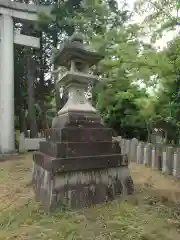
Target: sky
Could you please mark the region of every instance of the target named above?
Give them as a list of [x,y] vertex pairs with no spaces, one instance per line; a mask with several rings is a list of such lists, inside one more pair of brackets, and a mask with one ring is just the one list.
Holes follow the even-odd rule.
[[[166,46],[167,42],[172,40],[177,33],[177,31],[170,31],[166,33],[164,33],[163,37],[156,42],[155,46],[159,49],[161,49]],[[126,0],[126,2],[128,5],[130,10],[133,10],[134,4],[137,1],[135,0]],[[145,16],[136,15],[133,19],[133,21],[139,23],[143,21],[144,17]],[[117,0],[117,1],[119,5],[119,7],[121,7],[121,3],[125,1],[123,0]],[[146,36],[148,37],[144,38],[144,41],[148,41],[150,40],[150,36]],[[145,0],[143,1],[147,1],[149,0]]]

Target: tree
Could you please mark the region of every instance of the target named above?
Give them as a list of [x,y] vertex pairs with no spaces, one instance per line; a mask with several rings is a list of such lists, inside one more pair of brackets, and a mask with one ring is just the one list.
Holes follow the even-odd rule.
[[[56,4],[52,14],[47,16],[40,14],[38,24],[30,29],[22,25],[23,31],[40,37],[41,41],[41,48],[39,52],[29,52],[28,56],[35,60],[37,64],[37,69],[34,81],[34,95],[37,124],[39,128],[49,127],[50,122],[55,112],[55,103],[53,99],[54,92],[56,97],[56,106],[58,111],[63,102],[59,97],[59,90],[50,73],[52,68],[52,64],[50,60],[54,48],[57,49],[59,44],[67,37],[75,31],[80,31],[84,33],[86,43],[92,45],[92,49],[104,54],[104,60],[97,66],[90,70],[99,76],[99,83],[93,88],[93,104],[96,105],[107,124],[112,127],[122,135],[126,137],[138,137],[145,140],[147,135],[149,136],[155,124],[159,122],[160,117],[165,122],[164,113],[167,117],[167,111],[163,113],[159,107],[161,101],[166,106],[166,102],[163,96],[163,91],[168,74],[172,76],[174,67],[173,62],[168,62],[173,54],[168,55],[167,51],[159,52],[151,45],[142,43],[139,38],[141,28],[136,24],[131,24],[127,22],[131,15],[124,6],[122,9],[118,9],[116,1],[85,0],[69,1],[42,0],[37,2],[39,4]],[[23,48],[16,48],[17,67],[22,70],[16,73],[16,78],[20,77],[20,87],[16,87],[15,99],[19,104],[16,108],[16,113],[19,117],[22,105],[26,111],[28,101],[26,75],[27,73],[21,65],[25,60]],[[145,86],[152,87],[159,85],[161,98],[151,98],[145,88],[139,87],[137,83],[139,81],[143,82]],[[25,100],[17,94],[21,91],[25,97]]]
[[[85,33],[86,38],[86,42],[92,46],[92,49],[100,52],[105,55],[105,59],[101,62],[99,66],[92,69],[93,73],[98,75],[102,81],[94,88],[93,95],[93,101],[96,105],[104,119],[107,123],[121,134],[128,136],[137,136],[139,128],[144,135],[146,131],[145,123],[139,118],[139,109],[136,103],[136,98],[148,96],[143,90],[140,90],[137,86],[133,85],[133,82],[137,76],[137,72],[139,72],[140,60],[141,62],[140,53],[141,44],[138,40],[138,34],[139,28],[136,24],[130,25],[125,25],[130,15],[130,13],[125,9],[119,10],[115,7],[117,3],[111,0],[112,6],[109,1],[86,1],[82,1],[80,8],[74,16],[74,19],[69,22],[73,28]],[[148,77],[151,77],[152,72],[149,73]],[[146,136],[138,136],[142,138]],[[58,9],[57,10],[57,14],[59,14]]]
[[[135,4],[135,9],[137,13],[144,16],[144,21],[141,22],[142,26],[145,31],[148,31],[149,35],[152,35],[155,40],[157,38],[156,37],[160,35],[161,36],[164,31],[175,30],[179,25],[180,27],[180,1],[178,0],[151,0],[147,1],[141,0],[137,0]],[[151,34],[152,32],[153,30],[153,35]]]
[[[163,53],[168,59],[169,64],[170,66],[167,72],[167,69],[161,69],[161,90],[159,94],[159,102],[161,105],[159,108],[161,108],[161,121],[162,123],[162,118],[165,124],[167,132],[167,138],[168,138],[175,141],[176,143],[178,140],[180,131],[179,127],[180,117],[180,100],[179,96],[180,86],[180,74],[179,69],[180,59],[179,55],[180,51],[180,39],[178,36],[177,38],[170,42],[168,45],[167,49],[164,50]],[[164,107],[162,108],[162,103]]]

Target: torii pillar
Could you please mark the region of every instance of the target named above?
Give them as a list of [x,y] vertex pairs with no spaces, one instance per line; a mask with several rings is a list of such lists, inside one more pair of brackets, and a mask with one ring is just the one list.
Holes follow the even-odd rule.
[[[23,35],[19,33],[15,33],[13,27],[13,18],[17,18],[29,21],[38,21],[38,11],[46,11],[47,7],[39,7],[35,5],[31,5],[20,3],[12,2],[9,0],[0,0],[0,154],[10,154],[15,152],[15,140],[14,117],[14,43],[31,47],[35,48],[39,48],[40,44],[39,38]],[[50,10],[49,6],[47,10]]]
[[15,137],[14,132],[14,56],[13,58],[14,53],[13,44],[14,44],[13,35],[13,20],[11,16],[5,15],[0,16],[0,34],[1,38],[0,51],[0,153],[11,153],[15,151],[15,147],[14,140]]

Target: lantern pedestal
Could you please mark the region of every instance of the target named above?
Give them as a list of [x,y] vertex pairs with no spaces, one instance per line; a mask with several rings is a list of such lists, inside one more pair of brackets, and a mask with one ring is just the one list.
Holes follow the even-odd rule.
[[33,158],[34,164],[32,180],[34,191],[37,199],[48,209],[53,209],[59,206],[63,206],[71,208],[79,208],[86,207],[91,205],[105,202],[127,194],[132,194],[134,190],[134,186],[128,170],[128,160],[126,156],[121,155],[121,150],[118,142],[112,142],[113,130],[105,126],[102,122],[100,116],[95,108],[89,103],[85,97],[85,92],[88,82],[94,81],[95,76],[82,72],[75,71],[74,68],[75,63],[84,61],[84,65],[80,65],[82,69],[87,69],[87,66],[92,65],[98,59],[98,55],[93,54],[84,50],[79,41],[77,46],[73,40],[72,43],[69,43],[60,50],[60,54],[58,59],[61,64],[67,65],[70,69],[59,81],[68,89],[69,94],[67,102],[52,122],[52,128],[45,131],[46,141],[40,143],[39,151],[34,153]]

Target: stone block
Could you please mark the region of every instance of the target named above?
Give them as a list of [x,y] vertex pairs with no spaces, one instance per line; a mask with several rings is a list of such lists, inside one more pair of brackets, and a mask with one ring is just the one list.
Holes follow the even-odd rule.
[[151,167],[152,163],[152,144],[148,143],[144,148],[144,165],[149,166],[147,167]]
[[25,138],[25,147],[26,151],[30,150],[34,150],[35,151],[39,149],[39,145],[41,141],[42,142],[46,140],[45,138]]
[[155,157],[156,152],[154,148],[152,150],[152,169],[156,169],[155,164],[156,166],[156,155]]
[[125,160],[122,155],[118,154],[103,155],[91,156],[85,156],[79,157],[81,156],[75,157],[63,158],[59,158],[51,157],[47,155],[40,152],[34,152],[34,157],[33,159],[36,164],[53,173],[57,172],[72,171],[83,170],[94,169],[103,168],[123,166],[127,166],[126,158]]
[[127,168],[114,168],[91,170],[84,172],[85,171],[68,172],[53,174],[47,170],[36,164],[35,165],[33,175],[33,181],[32,181],[37,200],[41,201],[42,203],[47,209],[52,210],[59,206],[70,208],[82,208],[112,200],[123,195],[132,194],[134,190],[133,182],[130,176]]
[[145,146],[144,142],[140,142],[137,147],[137,163],[139,164],[143,164],[144,158],[144,144]]
[[57,143],[50,141],[43,141],[45,142],[40,142],[40,152],[44,153],[50,156],[59,158],[83,156],[89,155],[87,156],[94,156],[98,154],[100,155],[104,155],[120,153],[120,148],[118,142],[114,142],[112,145],[112,141],[108,141],[88,142],[57,142]]
[[125,154],[125,143],[126,139],[122,138],[120,143],[121,151],[122,154]]
[[19,152],[22,153],[26,152],[27,150],[25,144],[25,137],[24,133],[20,133],[19,140]]
[[80,142],[99,141],[112,141],[113,131],[112,129],[108,128],[93,128],[75,127],[65,127],[62,129],[50,129],[44,130],[44,137],[51,141],[56,142]]
[[125,153],[128,157],[128,159],[130,155],[131,141],[132,140],[127,139],[125,141]]
[[64,206],[72,208],[77,208],[86,206],[111,200],[123,195],[132,194],[134,190],[133,183],[128,170],[128,158],[124,155],[121,154],[121,149],[117,141],[112,141],[112,137],[113,131],[103,127],[100,131],[100,128],[94,129],[84,127],[75,129],[70,127],[71,128],[59,129],[53,129],[49,131],[50,139],[48,136],[46,141],[40,143],[40,148],[38,152],[34,152],[33,159],[34,163],[32,183],[35,194],[38,200],[42,202],[46,208],[53,209],[59,206]]
[[158,143],[153,147],[152,152],[152,167],[153,169],[157,169],[161,171],[162,170],[163,160],[162,151],[163,153],[162,148],[162,144]]
[[138,141],[136,138],[134,138],[131,140],[130,153],[130,157],[129,155],[130,161],[131,162],[136,162],[137,154],[137,147],[139,142]]
[[168,164],[167,152],[165,151],[163,151],[162,156],[162,172],[165,173],[169,173]]
[[174,156],[173,169],[173,176],[174,176],[179,179],[180,177],[180,153],[178,150],[175,154],[174,152]]
[[172,147],[167,147],[167,158],[168,168],[168,172],[171,176],[173,173],[173,168],[174,154],[175,149]]

